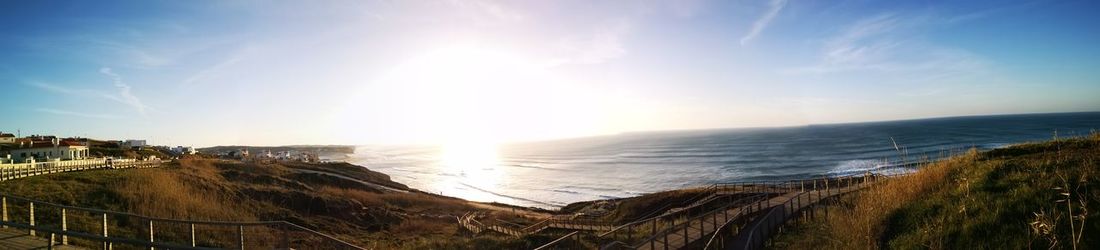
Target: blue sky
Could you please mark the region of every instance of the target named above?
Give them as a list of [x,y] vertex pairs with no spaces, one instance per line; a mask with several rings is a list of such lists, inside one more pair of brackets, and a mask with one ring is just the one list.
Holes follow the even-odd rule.
[[446,143],[475,141],[491,143],[617,133],[629,131],[792,125],[966,115],[1100,110],[1100,16],[1100,3],[1093,1],[576,1],[504,1],[41,1],[0,3],[0,114],[0,131],[108,138],[142,138],[157,144],[208,146],[221,145]]

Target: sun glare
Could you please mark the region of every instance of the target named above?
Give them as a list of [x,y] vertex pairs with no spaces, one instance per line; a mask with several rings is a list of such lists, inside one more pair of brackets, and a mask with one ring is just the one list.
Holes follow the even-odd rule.
[[433,184],[435,190],[439,190],[446,194],[455,195],[477,201],[490,201],[505,202],[502,198],[488,193],[483,190],[498,190],[504,175],[504,169],[499,166],[499,159],[496,145],[489,143],[470,141],[466,142],[459,142],[445,145],[440,148],[440,157],[437,164],[440,171],[450,176]]
[[499,163],[496,145],[482,142],[461,142],[457,143],[452,143],[441,147],[440,164],[445,167],[453,169],[468,170],[477,170],[490,168]]
[[424,51],[396,65],[390,70],[379,75],[360,90],[360,97],[353,99],[340,119],[351,120],[340,124],[356,124],[356,126],[335,131],[352,131],[369,129],[388,132],[384,135],[396,138],[356,138],[361,141],[410,141],[426,144],[449,145],[472,141],[480,143],[500,143],[509,141],[545,139],[592,134],[598,125],[605,97],[598,96],[598,92],[552,73],[545,64],[530,59],[521,51],[499,46],[456,43]]

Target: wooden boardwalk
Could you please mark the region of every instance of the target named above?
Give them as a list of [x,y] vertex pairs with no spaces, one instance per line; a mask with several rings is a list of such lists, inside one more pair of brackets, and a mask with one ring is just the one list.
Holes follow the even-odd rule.
[[[540,232],[545,229],[551,228],[586,231],[606,232],[615,230],[621,226],[607,222],[585,220],[581,220],[570,218],[550,218],[525,227],[519,227],[500,224],[484,224],[476,219],[479,214],[475,213],[469,213],[459,217],[458,220],[459,225],[475,233],[480,233],[486,231],[492,231],[508,235],[519,237]],[[716,188],[708,195],[694,202],[684,206],[672,208],[657,217],[670,217],[678,213],[707,204],[717,199],[721,199],[729,195],[740,194],[751,192],[764,193],[785,193],[790,192],[791,188],[759,187],[729,186],[730,187]]]
[[[707,240],[726,222],[724,218],[715,216],[702,216],[697,219],[689,222],[673,230],[666,231],[662,234],[656,235],[649,240],[641,243],[637,249],[681,249],[700,240]],[[814,190],[803,192],[791,192],[771,198],[762,205],[752,204],[731,209],[728,214],[748,214],[743,212],[754,207],[762,207],[766,210],[772,207],[788,204],[796,211],[817,203],[826,198],[843,194],[859,189],[863,185],[856,185],[848,187],[840,188],[825,191]],[[797,202],[787,202],[797,198]]]
[[[20,250],[39,249],[51,249],[48,239],[41,237],[37,237],[28,235],[26,230],[19,230],[11,228],[0,229],[0,249]],[[69,245],[56,245],[51,248],[53,249],[70,250],[85,249]]]
[[[612,227],[606,223],[579,222],[568,218],[553,218],[525,227],[503,223],[487,225],[477,221],[477,213],[469,213],[458,218],[459,224],[475,233],[494,231],[517,237],[535,233],[547,228],[571,229],[575,231],[538,248],[541,249],[557,249],[562,242],[586,241],[577,236],[584,231],[595,232],[595,242],[602,249],[681,249],[709,248],[713,246],[725,246],[730,233],[724,230],[735,230],[743,225],[758,224],[761,214],[773,218],[776,210],[782,210],[780,216],[785,219],[798,212],[831,198],[855,191],[871,185],[879,179],[877,175],[868,174],[863,176],[843,176],[834,178],[728,183],[718,183],[702,189],[703,193],[693,198],[692,202],[675,207],[662,207],[656,211],[662,211],[659,215]],[[694,211],[698,208],[712,209],[704,212]],[[774,226],[778,219],[771,219],[769,225]],[[759,233],[770,228],[758,230],[745,230]],[[731,196],[738,194],[749,195],[740,197]],[[768,237],[764,235],[753,238]],[[742,235],[746,232],[735,232]]]

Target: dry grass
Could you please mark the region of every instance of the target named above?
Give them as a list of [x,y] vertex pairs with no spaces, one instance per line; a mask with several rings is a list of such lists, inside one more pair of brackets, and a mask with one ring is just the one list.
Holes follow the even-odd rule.
[[395,235],[422,235],[426,233],[445,235],[451,235],[455,234],[459,227],[449,219],[445,220],[422,218],[413,218],[405,221],[389,229],[388,232]]
[[794,249],[807,248],[840,249],[972,249],[976,248],[1007,249],[1036,248],[1088,249],[1100,245],[1100,238],[1087,236],[1100,234],[1100,215],[1087,211],[1100,206],[1100,174],[1100,133],[1086,137],[1020,145],[986,152],[971,152],[924,167],[912,175],[889,180],[879,185],[842,199],[824,219],[794,224],[787,233],[777,240],[777,246]]
[[834,211],[826,218],[828,228],[833,234],[838,248],[853,249],[858,249],[878,244],[879,239],[886,230],[887,225],[882,222],[887,220],[891,214],[904,205],[921,198],[933,189],[949,184],[948,174],[957,167],[973,162],[977,157],[978,153],[972,150],[966,154],[943,161],[930,164],[913,174],[896,178],[879,185],[860,192],[854,196],[851,207]]
[[225,193],[215,193],[207,192],[181,181],[178,175],[153,169],[143,169],[134,171],[117,189],[118,194],[127,201],[130,212],[154,217],[205,220],[212,220],[247,221],[256,219],[254,215],[249,213],[249,209],[242,209],[236,206],[241,203]]
[[[285,220],[336,236],[354,243],[369,246],[373,244],[387,248],[406,246],[408,242],[419,242],[431,245],[438,241],[449,242],[455,237],[460,237],[454,217],[476,209],[465,201],[416,192],[404,193],[383,192],[371,187],[324,175],[296,173],[287,166],[276,164],[257,164],[198,158],[189,158],[160,168],[148,169],[101,170],[55,174],[0,182],[0,189],[7,193],[63,204],[134,213],[156,217],[182,219],[242,221],[267,220]],[[354,173],[360,171],[356,176],[366,176],[380,180],[389,180],[386,176],[358,167],[331,165],[340,167],[340,173]],[[118,231],[119,235],[137,235],[142,226],[134,221],[136,229],[131,232]],[[308,166],[314,170],[324,170],[323,165],[312,166],[300,164],[296,167]],[[89,219],[87,228],[94,228],[95,221]],[[494,241],[478,240],[479,244],[489,244]]]

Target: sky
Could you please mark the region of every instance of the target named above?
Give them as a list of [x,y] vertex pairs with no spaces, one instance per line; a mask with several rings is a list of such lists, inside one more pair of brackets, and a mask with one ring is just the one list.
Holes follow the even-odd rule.
[[0,121],[0,131],[113,139],[144,139],[159,145],[442,144],[461,142],[500,143],[640,131],[775,126],[993,114],[1092,111],[1100,109],[1100,1],[811,1],[807,0],[671,1],[331,1],[7,1],[0,4]]

